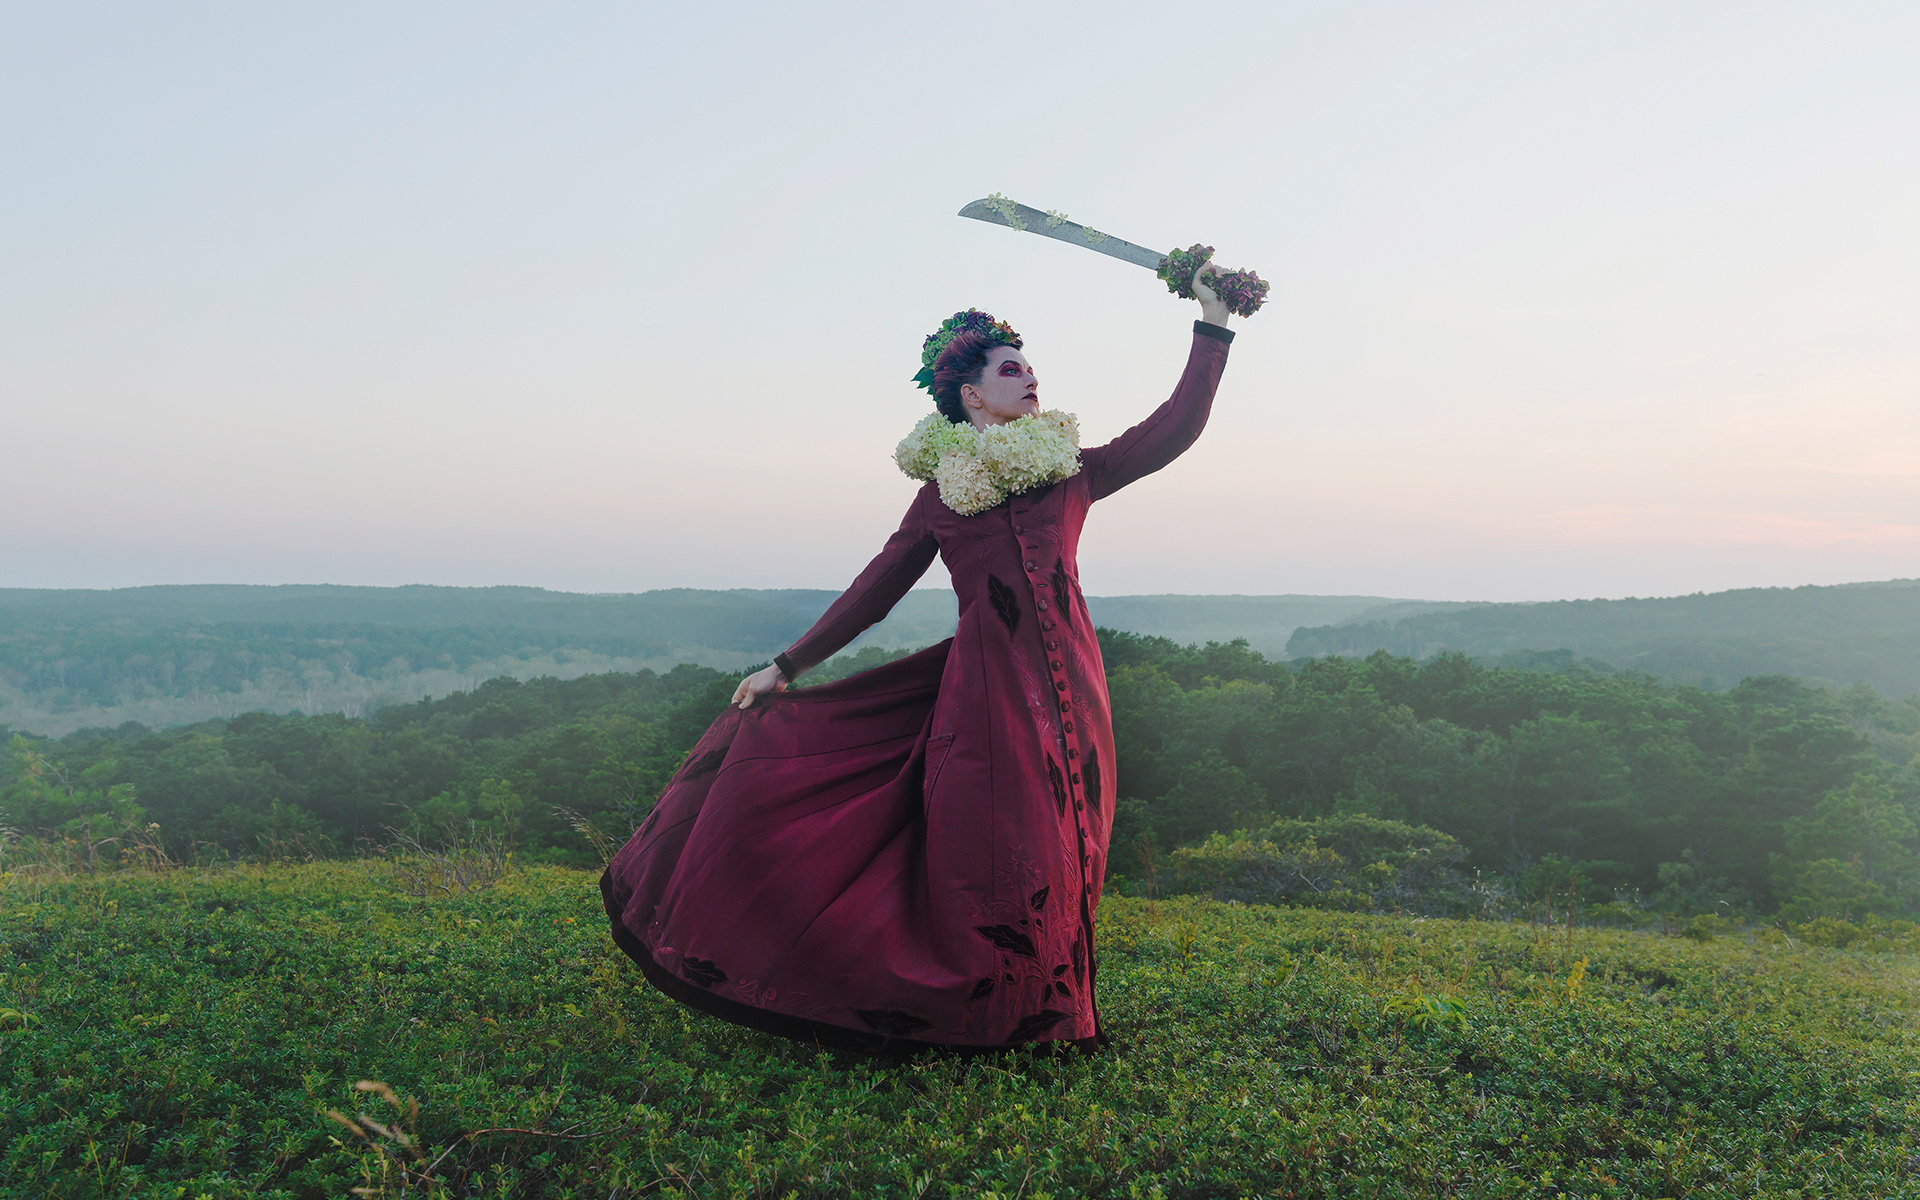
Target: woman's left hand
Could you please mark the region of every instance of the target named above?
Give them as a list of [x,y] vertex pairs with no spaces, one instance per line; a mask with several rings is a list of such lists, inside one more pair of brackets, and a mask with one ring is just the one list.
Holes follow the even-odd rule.
[[1226,326],[1232,311],[1204,278],[1211,273],[1217,273],[1217,265],[1210,260],[1201,265],[1194,273],[1192,288],[1202,308],[1202,320],[1207,323],[1222,327]]
[[730,702],[742,709],[749,708],[760,696],[786,690],[788,682],[777,666],[768,666],[742,680]]

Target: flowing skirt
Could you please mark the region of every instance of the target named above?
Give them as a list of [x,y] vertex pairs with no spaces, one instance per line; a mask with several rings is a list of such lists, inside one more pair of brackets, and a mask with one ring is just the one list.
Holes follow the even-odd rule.
[[[978,910],[931,877],[927,811],[929,743],[951,639],[885,666],[827,685],[764,697],[747,710],[730,707],[701,738],[653,811],[602,876],[602,892],[615,940],[661,992],[698,1010],[756,1029],[833,1047],[893,1052],[936,1045],[990,1048],[1040,1040],[1071,1014],[1061,1007],[1029,1006],[1010,1018],[1004,1006],[984,1003],[1003,975],[1010,985],[1022,966],[1046,988],[1091,987],[1091,954],[1069,976],[1065,967],[1032,969],[1033,941],[1014,923],[982,926]],[[945,863],[972,861],[989,872],[993,847],[943,846]],[[982,974],[982,941],[995,962]]]

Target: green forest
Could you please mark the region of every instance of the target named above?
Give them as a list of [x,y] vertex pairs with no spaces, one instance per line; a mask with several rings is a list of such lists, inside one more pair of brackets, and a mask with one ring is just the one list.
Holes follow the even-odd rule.
[[[1553,891],[1620,921],[1757,916],[1863,924],[1905,918],[1919,910],[1920,702],[1888,700],[1868,688],[1822,689],[1781,677],[1752,678],[1718,693],[1631,673],[1499,668],[1450,654],[1422,662],[1386,654],[1277,664],[1240,642],[1199,645],[1102,630],[1117,736],[1119,783],[1112,869],[1123,891],[1171,890],[1318,907],[1385,907],[1460,915],[1520,904]],[[0,822],[21,833],[50,832],[83,849],[148,826],[178,860],[345,856],[463,828],[511,843],[522,861],[584,866],[634,828],[733,689],[738,675],[685,665],[564,680],[497,678],[458,695],[386,708],[369,716],[250,713],[162,731],[131,724],[51,739],[14,735],[0,768]],[[813,683],[882,662],[896,652],[872,647],[807,677]]]

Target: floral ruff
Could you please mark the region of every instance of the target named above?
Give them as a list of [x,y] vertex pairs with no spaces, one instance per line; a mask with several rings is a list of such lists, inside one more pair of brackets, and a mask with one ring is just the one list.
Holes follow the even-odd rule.
[[970,516],[995,507],[1010,496],[1072,477],[1080,471],[1077,416],[1057,410],[1047,410],[1004,424],[977,428],[970,424],[955,424],[936,411],[921,420],[895,450],[895,462],[908,477],[937,482],[942,501],[959,515]]

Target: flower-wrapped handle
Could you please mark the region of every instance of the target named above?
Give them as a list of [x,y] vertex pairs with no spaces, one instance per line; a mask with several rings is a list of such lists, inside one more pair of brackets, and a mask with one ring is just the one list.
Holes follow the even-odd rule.
[[[1235,315],[1249,317],[1264,304],[1270,285],[1251,270],[1230,271],[1216,267],[1210,286]],[[1214,247],[1196,243],[1186,251],[1175,249],[1160,261],[1157,274],[1180,299],[1192,299],[1197,296],[1192,287],[1194,275],[1213,255]]]

